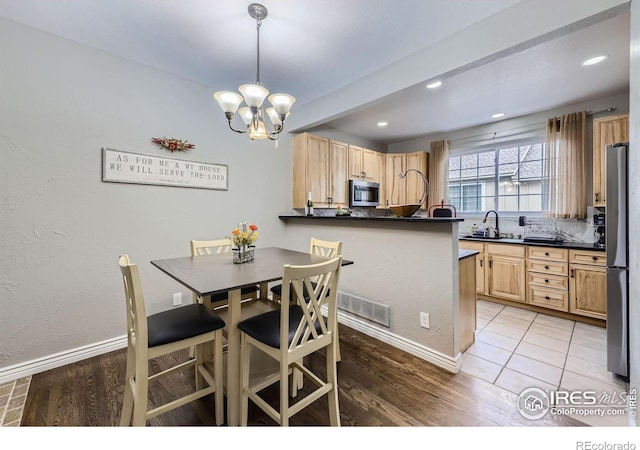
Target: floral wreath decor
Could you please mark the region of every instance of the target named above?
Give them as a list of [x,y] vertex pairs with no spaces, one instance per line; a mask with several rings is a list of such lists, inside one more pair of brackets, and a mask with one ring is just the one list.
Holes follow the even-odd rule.
[[152,138],[152,142],[172,152],[177,151],[186,151],[195,148],[195,145],[187,142],[189,141],[170,138],[162,137],[164,138]]

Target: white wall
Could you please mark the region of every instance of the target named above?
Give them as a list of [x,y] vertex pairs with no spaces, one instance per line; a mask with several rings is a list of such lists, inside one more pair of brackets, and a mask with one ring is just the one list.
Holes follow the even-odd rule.
[[[636,150],[640,142],[640,0],[633,0],[631,4],[631,35],[630,56],[631,60],[630,75],[631,84],[630,99],[630,156],[629,167],[630,173],[629,180],[640,180],[640,153]],[[631,232],[629,240],[630,266],[630,356],[630,383],[632,388],[640,389],[640,253],[640,239],[637,233]],[[637,181],[630,184],[630,215],[629,220],[630,230],[637,230],[637,225],[640,221],[640,185]]]
[[[214,73],[209,87],[137,64],[92,48],[8,21],[0,18],[0,36],[2,59],[0,66],[0,356],[0,368],[125,335],[125,305],[116,257],[125,252],[140,266],[149,313],[171,308],[171,292],[183,292],[184,301],[191,301],[189,292],[148,264],[151,259],[189,255],[189,239],[222,238],[243,218],[261,227],[260,246],[280,244],[283,227],[276,215],[290,210],[291,138],[281,137],[279,149],[271,142],[253,142],[228,130],[224,115],[212,98],[216,79]],[[229,191],[107,183],[101,182],[101,147],[229,165]],[[197,146],[186,153],[172,154],[151,144],[150,138],[165,136],[186,139]]]

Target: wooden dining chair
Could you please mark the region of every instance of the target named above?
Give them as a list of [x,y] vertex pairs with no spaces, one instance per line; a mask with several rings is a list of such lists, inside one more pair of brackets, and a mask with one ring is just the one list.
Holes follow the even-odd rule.
[[[326,241],[314,238],[311,238],[309,254],[330,258],[341,256],[342,242],[340,241]],[[278,283],[270,288],[273,300],[279,303],[281,301],[282,291],[282,284]]]
[[[131,263],[127,254],[118,257],[124,285],[127,317],[127,360],[124,397],[120,425],[144,426],[147,420],[215,392],[215,419],[217,425],[221,425],[224,420],[222,338],[222,332],[225,322],[211,310],[200,304],[192,304],[158,313],[147,317],[141,282],[137,265]],[[148,410],[149,383],[163,377],[193,366],[195,371],[195,391],[152,409]],[[195,357],[155,374],[149,376],[149,361],[155,358],[195,346]],[[204,345],[213,344],[213,360],[205,360]]]
[[[191,256],[198,256],[222,253],[227,253],[231,251],[233,244],[230,239],[222,239],[218,240],[190,240]],[[254,300],[258,298],[259,289],[259,285],[252,285],[241,288],[241,300]],[[211,296],[211,303],[213,308],[221,308],[226,306],[228,299],[228,292],[222,292]],[[193,298],[193,303],[201,303],[204,301],[194,293]]]
[[[239,323],[238,327],[241,332],[241,425],[247,425],[249,399],[282,426],[288,426],[290,417],[324,396],[328,395],[330,426],[340,426],[336,355],[337,349],[336,324],[337,305],[336,301],[342,258],[338,257],[325,262],[302,266],[284,265],[283,285],[292,287],[283,291],[280,309],[251,317]],[[250,361],[250,352],[254,349],[260,350],[279,362],[280,370],[273,375],[259,380],[253,385],[249,385]],[[294,368],[304,374],[316,386],[315,390],[293,404],[289,400],[289,378]],[[304,357],[322,349],[326,350],[326,377],[321,377],[300,363]],[[279,381],[280,398],[278,411],[260,396],[260,391]],[[327,310],[327,319],[320,312],[324,306]]]
[[[332,258],[341,256],[342,245],[342,241],[327,241],[314,238],[311,238],[310,245],[310,254]],[[282,288],[282,284],[277,284],[270,289],[273,301],[280,303],[281,302]],[[341,362],[341,355],[339,343],[339,339],[336,338],[337,344],[337,361]],[[336,324],[336,336],[338,332],[338,328]]]

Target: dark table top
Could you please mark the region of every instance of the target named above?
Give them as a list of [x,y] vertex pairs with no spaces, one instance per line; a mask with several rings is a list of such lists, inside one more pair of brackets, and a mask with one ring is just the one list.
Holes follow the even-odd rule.
[[[153,265],[186,287],[200,296],[206,296],[219,292],[231,290],[260,283],[276,281],[283,277],[283,265],[308,265],[325,261],[329,258],[281,248],[271,247],[269,248],[256,248],[254,261],[241,264],[233,264],[232,252],[191,257],[182,257],[150,261]],[[342,265],[351,265],[353,261],[343,260]]]

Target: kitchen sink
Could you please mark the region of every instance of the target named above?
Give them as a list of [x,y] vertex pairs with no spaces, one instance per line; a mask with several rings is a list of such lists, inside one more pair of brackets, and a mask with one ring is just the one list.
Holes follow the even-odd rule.
[[466,236],[461,236],[461,238],[469,239],[488,240],[499,240],[504,238],[498,236],[494,237],[489,237],[474,235],[464,235]]

